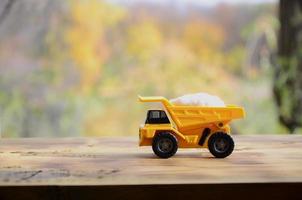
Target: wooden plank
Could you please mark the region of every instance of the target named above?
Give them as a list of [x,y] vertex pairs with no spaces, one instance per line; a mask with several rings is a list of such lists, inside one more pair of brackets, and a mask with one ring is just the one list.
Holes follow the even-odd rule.
[[73,185],[141,185],[166,184],[207,184],[252,183],[302,183],[302,135],[290,136],[283,136],[234,136],[236,147],[232,155],[224,159],[214,159],[206,149],[180,149],[175,156],[169,159],[159,159],[155,157],[150,147],[138,147],[136,138],[123,137],[111,138],[76,138],[54,139],[0,139],[0,186],[36,185],[56,185],[60,186]]

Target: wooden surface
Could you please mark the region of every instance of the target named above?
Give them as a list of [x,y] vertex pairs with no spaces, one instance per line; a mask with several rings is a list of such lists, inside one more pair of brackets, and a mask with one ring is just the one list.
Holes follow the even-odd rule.
[[28,199],[32,200],[83,199],[87,200],[98,199],[134,200],[145,199],[155,200],[166,199],[180,200],[187,199],[214,199],[249,200],[272,199],[277,200],[282,199],[301,200],[302,178],[302,136],[234,136],[236,147],[232,155],[224,159],[214,159],[206,149],[180,149],[175,156],[169,159],[160,159],[155,157],[150,147],[138,148],[137,143],[137,138],[77,138],[55,139],[0,139],[0,200],[21,200]]
[[180,149],[175,156],[169,159],[158,159],[153,153],[151,147],[137,147],[137,138],[120,137],[116,138],[76,138],[54,139],[0,139],[0,186],[36,185],[133,185],[172,184],[201,184],[218,183],[222,184],[233,183],[302,183],[302,136],[234,136],[236,147],[232,155],[224,159],[214,159],[206,149]]

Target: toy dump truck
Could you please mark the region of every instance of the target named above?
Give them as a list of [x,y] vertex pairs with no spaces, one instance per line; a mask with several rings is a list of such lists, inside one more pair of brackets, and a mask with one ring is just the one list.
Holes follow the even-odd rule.
[[139,146],[151,146],[155,154],[161,158],[168,158],[174,155],[177,151],[178,147],[183,148],[208,148],[212,155],[218,158],[223,158],[229,156],[232,152],[234,148],[234,142],[230,134],[230,128],[229,124],[231,120],[243,118],[245,114],[243,108],[235,106],[217,107],[196,106],[174,105],[164,97],[143,97],[139,96],[139,101],[144,102],[161,102],[165,110],[148,110],[147,117],[144,125],[139,128]]

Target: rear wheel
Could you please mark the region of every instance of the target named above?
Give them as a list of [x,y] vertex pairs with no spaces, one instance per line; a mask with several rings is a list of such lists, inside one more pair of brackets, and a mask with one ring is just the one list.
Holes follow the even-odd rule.
[[233,152],[234,146],[234,142],[231,136],[225,133],[221,132],[216,132],[218,133],[215,133],[209,138],[208,143],[208,148],[211,153],[217,158],[224,158],[228,156]]
[[176,137],[172,134],[168,132],[161,132],[163,133],[158,133],[153,139],[152,148],[154,152],[158,157],[163,158],[168,158],[174,155],[177,151],[178,147],[178,143]]

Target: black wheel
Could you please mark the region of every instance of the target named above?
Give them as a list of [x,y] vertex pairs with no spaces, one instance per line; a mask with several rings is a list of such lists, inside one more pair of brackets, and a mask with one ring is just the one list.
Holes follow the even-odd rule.
[[177,151],[178,147],[178,143],[176,137],[172,134],[168,132],[161,132],[163,133],[158,133],[153,139],[152,148],[154,152],[158,157],[163,158],[168,158],[174,155]]
[[225,133],[221,132],[217,132],[212,135],[211,136],[208,141],[208,148],[209,150],[212,154],[214,156],[217,158],[224,158],[228,156],[233,152],[234,146],[234,142],[231,136]]

